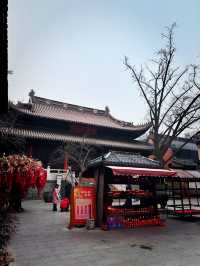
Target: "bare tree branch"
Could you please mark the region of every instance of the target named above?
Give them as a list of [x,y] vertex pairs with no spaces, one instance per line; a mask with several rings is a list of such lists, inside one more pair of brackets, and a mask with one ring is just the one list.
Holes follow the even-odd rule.
[[171,27],[166,27],[166,32],[162,34],[162,36],[166,42],[165,47],[159,50],[155,59],[151,60],[152,65],[145,65],[145,68],[141,68],[140,72],[136,71],[135,67],[130,65],[127,57],[125,57],[124,64],[130,72],[133,79],[136,83],[149,108],[149,116],[152,124],[154,141],[154,154],[163,164],[163,157],[165,153],[170,146],[173,140],[200,120],[200,83],[198,82],[199,78],[199,67],[195,65],[183,67],[181,71],[179,66],[175,66],[175,56],[176,50],[174,42],[174,30],[177,24],[173,23]]
[[141,82],[141,77],[142,73],[140,72],[139,76],[135,71],[134,67],[133,67],[128,63],[128,59],[126,56],[125,59],[124,63],[127,67],[128,68],[131,70],[133,77],[137,82],[138,86],[139,86],[144,97],[152,113],[154,113],[154,111],[150,102],[146,95],[145,91],[144,90],[143,85],[142,87],[140,80]]

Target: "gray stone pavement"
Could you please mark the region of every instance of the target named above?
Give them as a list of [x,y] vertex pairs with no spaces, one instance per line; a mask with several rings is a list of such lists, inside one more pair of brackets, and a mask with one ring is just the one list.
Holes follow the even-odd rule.
[[97,229],[88,231],[85,228],[68,230],[67,225],[69,221],[69,213],[60,213],[62,212],[53,213],[50,205],[41,201],[26,201],[22,204],[26,212],[18,214],[18,220],[17,231],[11,242],[11,247],[16,259],[12,266],[109,266],[196,266],[200,266],[200,220],[190,221],[182,221],[175,219],[168,219],[165,227],[153,226],[127,230],[119,229],[121,230],[104,231]]

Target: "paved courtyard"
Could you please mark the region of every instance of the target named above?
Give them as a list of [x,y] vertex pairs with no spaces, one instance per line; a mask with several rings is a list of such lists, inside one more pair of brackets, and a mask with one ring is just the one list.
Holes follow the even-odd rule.
[[11,247],[16,258],[15,262],[10,265],[15,266],[105,266],[195,266],[200,266],[200,220],[186,221],[182,221],[174,219],[168,219],[166,227],[148,227],[129,230],[122,230],[104,231],[97,229],[89,231],[84,228],[68,230],[67,225],[69,221],[69,214],[60,212],[52,213],[50,205],[41,201],[25,201],[23,205],[25,212],[18,214],[18,219],[17,232],[11,242]]

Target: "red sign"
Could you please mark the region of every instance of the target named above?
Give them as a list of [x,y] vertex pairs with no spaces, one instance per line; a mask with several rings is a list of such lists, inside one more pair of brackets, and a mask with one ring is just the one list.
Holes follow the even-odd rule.
[[84,187],[78,186],[74,188],[73,187],[71,198],[70,218],[70,224],[69,226],[70,228],[75,225],[84,225],[88,219],[95,219],[96,217],[96,191],[94,187]]

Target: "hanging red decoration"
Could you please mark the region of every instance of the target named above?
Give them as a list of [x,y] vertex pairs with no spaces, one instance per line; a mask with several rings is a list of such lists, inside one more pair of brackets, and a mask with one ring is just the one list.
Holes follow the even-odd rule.
[[6,157],[7,156],[0,157],[0,187],[6,186],[9,191],[11,191],[13,186],[16,185],[20,187],[20,190],[23,198],[25,196],[27,192],[30,187],[36,187],[38,191],[39,194],[44,187],[46,182],[47,174],[46,170],[42,167],[42,165],[41,161],[38,161],[24,155],[11,155]]

